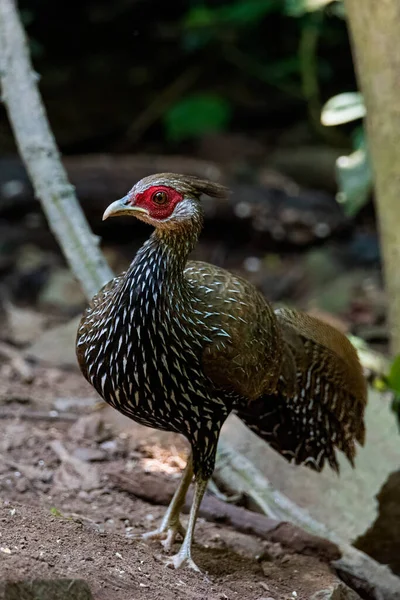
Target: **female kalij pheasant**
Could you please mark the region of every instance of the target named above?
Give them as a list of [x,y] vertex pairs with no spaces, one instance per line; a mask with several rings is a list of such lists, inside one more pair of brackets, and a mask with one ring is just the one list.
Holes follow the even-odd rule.
[[[212,473],[220,430],[230,412],[235,411],[248,426],[289,460],[321,470],[325,460],[338,471],[335,448],[342,450],[353,464],[356,440],[362,445],[364,438],[363,414],[366,401],[366,386],[356,352],[345,336],[331,327],[303,313],[287,309],[274,310],[266,300],[250,283],[222,269],[203,262],[186,262],[202,229],[201,193],[221,199],[228,191],[220,185],[194,177],[165,173],[144,178],[134,186],[126,196],[110,205],[102,218],[129,214],[153,226],[155,231],[136,255],[127,271],[107,284],[94,298],[82,318],[77,337],[77,357],[84,376],[110,405],[143,425],[180,433],[188,439],[192,450],[180,484],[158,530],[146,536],[165,538],[164,545],[170,549],[178,533],[184,539],[179,552],[169,560],[176,568],[184,564],[197,569],[191,557],[191,546],[198,509]],[[195,491],[186,533],[180,522],[180,510],[194,473]]]

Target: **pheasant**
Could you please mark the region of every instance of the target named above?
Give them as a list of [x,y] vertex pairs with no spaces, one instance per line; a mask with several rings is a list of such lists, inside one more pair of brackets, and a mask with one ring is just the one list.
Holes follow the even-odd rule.
[[[103,219],[123,215],[133,216],[154,227],[154,232],[137,253],[128,270],[108,283],[93,299],[83,315],[77,334],[77,357],[82,373],[108,404],[137,422],[153,428],[181,433],[190,442],[191,450],[181,481],[158,529],[146,534],[146,538],[160,538],[168,551],[179,534],[184,539],[179,551],[167,561],[176,568],[184,565],[199,570],[192,558],[192,542],[199,507],[214,468],[217,444],[222,425],[233,411],[256,433],[287,459],[320,471],[326,462],[338,472],[336,449],[342,450],[353,465],[357,442],[364,443],[364,410],[366,402],[366,385],[356,351],[345,336],[330,326],[304,313],[284,308],[274,309],[253,285],[223,269],[203,262],[188,262],[188,256],[196,245],[203,223],[201,194],[223,199],[228,192],[224,186],[191,176],[164,173],[147,177],[138,182],[125,197],[112,203],[105,211]],[[186,531],[180,521],[181,508],[194,475],[195,489]]]

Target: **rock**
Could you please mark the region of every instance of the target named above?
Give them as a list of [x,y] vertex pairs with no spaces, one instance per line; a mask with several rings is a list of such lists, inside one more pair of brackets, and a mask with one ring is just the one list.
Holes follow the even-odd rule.
[[395,574],[400,575],[400,471],[396,471],[390,475],[377,496],[379,504],[379,513],[377,519],[368,531],[355,542],[355,546],[380,562],[389,566]]
[[327,312],[335,314],[341,314],[349,312],[352,304],[360,295],[360,290],[362,290],[368,278],[368,273],[361,269],[354,269],[350,272],[344,273],[336,277],[329,283],[324,285],[322,289],[317,290],[313,292],[313,298],[312,303],[319,308]]
[[54,409],[60,412],[70,412],[74,410],[90,409],[95,407],[99,402],[99,398],[91,397],[86,398],[78,397],[59,397],[54,400],[53,405]]
[[107,453],[100,449],[92,448],[78,447],[74,449],[73,454],[74,457],[82,461],[86,462],[103,461],[107,459]]
[[308,253],[305,259],[305,266],[313,289],[316,287],[322,287],[338,276],[338,272],[342,273],[344,269],[341,269],[340,264],[332,249],[328,247],[324,247],[320,248],[315,248]]
[[230,416],[222,429],[222,438],[231,444],[234,439],[234,447],[253,463],[271,482],[273,486],[301,507],[305,507],[315,519],[323,523],[345,540],[352,541],[366,531],[377,516],[377,506],[376,497],[389,474],[399,469],[399,435],[395,417],[388,404],[376,390],[370,390],[366,414],[366,442],[364,447],[358,447],[354,470],[342,454],[338,452],[338,458],[340,465],[340,477],[327,467],[319,474],[305,467],[292,465],[246,428],[237,417]]
[[306,259],[305,267],[311,291],[310,295],[307,300],[307,308],[317,308],[328,313],[341,314],[349,312],[352,302],[360,297],[360,292],[364,287],[370,276],[370,272],[361,268],[354,268],[350,271],[345,269],[344,265],[339,261],[333,249],[325,248],[319,248],[310,252]]
[[312,595],[311,600],[361,600],[361,597],[353,590],[343,583],[341,581],[335,585],[330,587],[331,588],[321,590]]
[[30,309],[18,307],[7,302],[4,307],[8,324],[9,336],[13,343],[19,345],[24,345],[32,342],[43,332],[45,320],[45,316]]
[[116,439],[110,439],[112,440],[107,440],[101,443],[100,445],[101,449],[107,452],[108,454],[112,456],[118,453],[119,447],[118,449],[118,444]]
[[106,426],[102,412],[103,411],[92,413],[81,417],[70,426],[67,435],[69,439],[77,443],[90,439],[100,443],[109,439],[110,437],[110,429]]
[[80,490],[89,491],[96,489],[100,486],[100,474],[96,467],[69,454],[66,449],[59,440],[52,440],[49,445],[61,461],[60,465],[54,473],[53,482],[53,490],[57,492],[61,490]]
[[39,296],[39,304],[43,307],[55,307],[67,312],[81,309],[85,306],[86,300],[80,285],[69,269],[63,268],[59,268],[52,272],[47,282]]
[[70,368],[78,369],[77,361],[75,351],[75,344],[76,334],[80,320],[79,316],[62,325],[55,327],[44,333],[30,346],[25,350],[25,356],[47,366]]
[[291,145],[279,148],[273,154],[268,157],[268,166],[274,168],[288,176],[293,178],[298,183],[312,188],[328,190],[334,192],[337,190],[337,183],[335,179],[335,167],[337,158],[344,154],[348,151],[326,146],[313,146],[304,144],[295,146]]
[[76,579],[55,579],[53,580],[32,580],[26,581],[4,582],[0,583],[0,600],[94,600],[88,584],[84,580]]
[[[15,489],[21,494],[26,492],[29,488],[29,484],[27,480],[24,478],[18,480],[15,485]],[[1,595],[0,597],[1,599]]]

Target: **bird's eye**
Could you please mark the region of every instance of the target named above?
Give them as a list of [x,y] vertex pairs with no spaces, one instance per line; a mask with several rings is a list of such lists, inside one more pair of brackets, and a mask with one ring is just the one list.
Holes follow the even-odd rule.
[[158,205],[162,205],[166,203],[168,199],[167,193],[163,191],[157,191],[159,192],[155,192],[152,197],[153,202],[157,204]]

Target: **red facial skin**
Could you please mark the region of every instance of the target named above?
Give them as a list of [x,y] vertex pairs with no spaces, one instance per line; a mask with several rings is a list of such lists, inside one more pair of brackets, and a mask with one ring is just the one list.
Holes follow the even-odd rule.
[[[136,195],[132,204],[135,206],[143,208],[147,210],[151,218],[159,220],[164,220],[170,217],[176,206],[183,198],[183,196],[173,188],[159,185],[161,186],[152,186],[143,192]],[[167,197],[165,202],[161,204],[157,202],[154,198],[158,192],[165,193]]]

